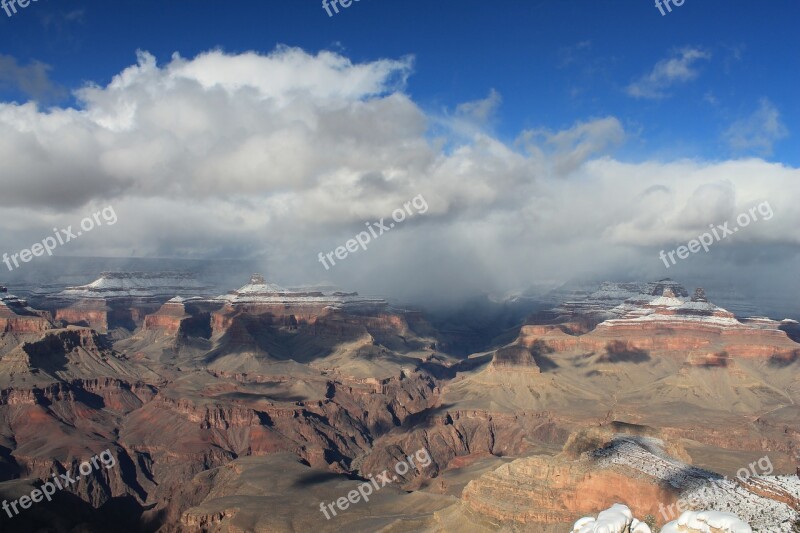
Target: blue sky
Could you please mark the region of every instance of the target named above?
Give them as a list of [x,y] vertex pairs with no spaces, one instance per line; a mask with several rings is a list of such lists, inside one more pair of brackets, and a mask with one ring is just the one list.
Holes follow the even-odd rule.
[[[790,126],[800,119],[796,97],[797,83],[790,73],[800,71],[800,38],[796,30],[800,4],[790,0],[776,0],[767,7],[754,1],[690,0],[663,17],[651,1],[571,1],[442,2],[363,0],[329,18],[318,1],[174,2],[39,0],[10,18],[0,12],[0,51],[24,65],[37,60],[53,67],[48,73],[53,82],[70,91],[88,81],[103,84],[132,61],[137,48],[151,52],[161,64],[176,51],[187,58],[217,46],[228,52],[270,51],[279,43],[311,50],[334,49],[357,62],[414,55],[414,70],[406,90],[421,107],[435,111],[453,109],[458,103],[485,97],[492,88],[503,98],[493,125],[498,136],[511,140],[524,128],[563,129],[579,119],[615,115],[635,134],[618,155],[635,159],[643,153],[663,158],[692,157],[715,159],[754,155],[797,165],[800,157],[797,136]],[[687,47],[703,51],[709,57],[692,63],[696,78],[665,85],[662,98],[634,98],[625,92],[630,84],[653,70],[656,63]],[[762,101],[776,110],[787,132],[770,136],[772,151],[766,146],[732,146],[724,132],[759,111]],[[4,99],[25,99],[7,80],[1,93]]]
[[[94,211],[113,205],[120,223],[57,250],[63,255],[256,259],[276,283],[333,282],[343,287],[420,299],[479,290],[500,292],[587,276],[621,279],[715,279],[800,296],[793,274],[800,265],[800,160],[796,72],[800,71],[800,41],[796,29],[800,7],[797,1],[687,0],[664,16],[652,1],[421,1],[361,0],[329,18],[320,1],[189,2],[38,0],[10,17],[0,13],[0,252],[23,249]],[[316,259],[419,194],[428,202],[426,213],[329,271]],[[666,268],[659,255],[766,201],[775,215],[704,252]]]

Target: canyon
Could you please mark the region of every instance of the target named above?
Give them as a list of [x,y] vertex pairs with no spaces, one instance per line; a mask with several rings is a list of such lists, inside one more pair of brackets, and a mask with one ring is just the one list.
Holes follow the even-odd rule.
[[[762,531],[784,531],[798,520],[800,489],[795,473],[800,461],[800,329],[793,319],[739,316],[710,302],[701,288],[691,292],[675,281],[607,283],[533,313],[514,327],[476,344],[473,331],[442,330],[421,310],[328,287],[281,287],[256,274],[238,289],[219,295],[189,272],[107,272],[89,284],[30,291],[21,299],[0,286],[0,499],[17,499],[53,473],[75,472],[81,461],[109,448],[119,466],[85,477],[74,488],[11,519],[0,512],[1,530],[108,531],[377,531],[567,531],[580,517],[593,516],[616,503],[626,504],[637,517],[651,516],[664,525],[658,510],[702,489],[703,480],[722,478],[766,455],[776,471],[722,487],[720,494],[700,494],[703,507],[744,509],[740,517]],[[335,501],[420,448],[430,453],[430,465],[410,470],[365,501],[328,520],[319,510],[320,502]],[[465,356],[449,347],[479,345]]]

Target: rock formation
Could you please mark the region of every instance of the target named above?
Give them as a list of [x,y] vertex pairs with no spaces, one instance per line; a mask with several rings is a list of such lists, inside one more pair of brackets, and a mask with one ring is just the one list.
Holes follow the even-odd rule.
[[359,297],[357,293],[332,292],[326,293],[316,290],[286,289],[272,283],[267,283],[261,274],[254,274],[248,284],[226,295],[217,297],[217,301],[224,303],[224,307],[213,315],[213,328],[216,333],[225,328],[238,313],[244,313],[256,315],[267,315],[277,324],[288,326],[296,326],[300,324],[314,324],[318,319],[338,311],[351,314],[360,313],[378,313],[386,309],[387,304],[384,300]]
[[[282,288],[257,275],[241,288],[218,298],[205,293],[198,284],[179,276],[107,275],[91,285],[65,291],[39,311],[2,291],[0,300],[0,494],[16,494],[17,488],[54,470],[70,471],[94,450],[112,449],[120,467],[78,486],[73,494],[77,518],[63,527],[102,532],[122,520],[150,530],[199,531],[377,529],[494,531],[501,527],[550,532],[567,530],[581,516],[595,515],[615,502],[626,502],[635,515],[655,514],[689,494],[716,510],[736,505],[755,528],[782,527],[796,517],[800,486],[795,476],[757,476],[745,482],[727,481],[717,470],[769,452],[778,469],[794,471],[800,448],[797,325],[763,318],[739,319],[668,279],[649,284],[612,284],[532,318],[485,349],[464,359],[447,352],[443,337],[419,312],[396,309],[385,302],[327,288]],[[318,510],[320,501],[335,501],[422,447],[430,453],[430,465],[401,474],[368,503],[338,516],[334,527]],[[31,515],[18,523],[43,528]],[[704,485],[718,479],[719,495]],[[0,511],[0,529],[9,528]]]
[[495,371],[524,372],[529,372],[540,373],[541,371],[534,358],[529,348],[519,345],[509,345],[495,351],[493,357],[490,368]]
[[163,303],[177,295],[186,297],[203,295],[209,288],[196,280],[192,273],[168,272],[104,272],[100,278],[89,284],[81,286],[69,287],[58,293],[42,300],[45,305],[54,312],[55,318],[65,324],[88,326],[104,332],[116,328],[124,328],[131,331],[142,326],[145,316],[156,312]]
[[22,334],[39,333],[54,327],[50,314],[46,312],[33,309],[27,305],[26,301],[8,293],[6,287],[0,287],[0,336],[11,333],[16,334]]

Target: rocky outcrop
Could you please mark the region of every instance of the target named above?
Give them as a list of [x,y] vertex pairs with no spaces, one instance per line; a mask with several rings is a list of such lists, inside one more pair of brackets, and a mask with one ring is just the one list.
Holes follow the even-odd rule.
[[794,494],[785,488],[767,478],[757,477],[749,477],[736,480],[747,490],[764,498],[784,503],[789,507],[793,509],[800,514],[800,494]]
[[160,332],[165,334],[185,337],[190,336],[208,338],[212,335],[211,324],[211,312],[218,306],[205,300],[198,298],[185,299],[180,297],[175,297],[166,302],[156,313],[150,314],[144,317],[143,331]]
[[0,390],[0,405],[19,406],[46,406],[56,402],[80,402],[90,399],[97,399],[102,400],[102,407],[121,413],[128,413],[137,409],[154,398],[156,391],[155,387],[141,383],[132,384],[118,379],[108,378],[99,378],[91,380],[75,380],[69,383],[56,383],[43,387],[35,387],[27,390],[15,389],[8,389]]
[[144,300],[159,300],[163,301],[176,295],[189,296],[200,296],[206,293],[211,288],[196,280],[194,273],[184,272],[103,272],[98,279],[87,285],[68,287],[58,294],[55,298],[75,301],[89,299],[115,300],[119,299],[126,300],[135,299]]
[[360,297],[357,293],[346,293],[338,291],[328,292],[311,289],[288,289],[266,281],[262,275],[254,274],[246,285],[214,300],[226,305],[212,316],[212,327],[215,335],[219,335],[227,329],[236,316],[244,313],[253,316],[260,316],[265,323],[291,327],[313,324],[319,319],[337,311],[347,314],[361,314],[372,315],[382,313],[388,307],[385,300]]
[[642,352],[668,357],[683,357],[687,353],[694,359],[688,363],[700,366],[723,366],[733,358],[753,358],[788,364],[800,359],[800,345],[789,337],[784,323],[763,319],[740,322],[732,314],[705,301],[705,297],[700,292],[691,299],[675,296],[673,288],[664,287],[659,296],[645,294],[631,298],[609,311],[619,317],[602,321],[589,333],[579,333],[567,317],[564,324],[528,324],[522,327],[517,343],[530,348],[538,344],[554,352],[607,354],[613,356],[614,351],[631,353]]
[[625,497],[636,515],[656,514],[659,502],[671,501],[675,498],[671,493],[649,480],[630,477],[614,470],[596,470],[585,462],[566,462],[559,458],[536,456],[513,461],[468,483],[462,494],[462,499],[471,511],[504,522],[527,524],[558,524],[571,523],[578,516],[594,513]]
[[[784,501],[786,495],[795,493],[800,485],[787,477],[760,476],[751,479],[761,487],[754,491],[712,472],[688,465],[667,455],[659,438],[617,434],[611,435],[611,441],[574,459],[568,453],[551,456],[541,455],[516,459],[470,481],[462,492],[461,498],[468,516],[493,523],[498,529],[517,530],[555,531],[558,524],[574,524],[572,531],[580,533],[650,531],[649,527],[634,520],[634,516],[645,518],[650,526],[669,521],[688,507],[712,509],[735,509],[758,530],[787,531],[798,513]],[[720,520],[708,518],[704,532],[718,531],[722,524],[735,524],[726,517],[717,516]],[[686,514],[678,520],[682,526],[698,527],[696,513],[689,521]],[[570,438],[570,446],[574,448],[592,444],[584,438]],[[593,438],[610,433],[593,431]],[[685,533],[696,529],[674,529]],[[645,427],[639,433],[651,433]],[[615,503],[626,501],[624,506]]]
[[25,334],[40,333],[54,327],[51,315],[45,311],[40,311],[30,308],[25,300],[20,299],[15,296],[8,294],[6,287],[0,287],[0,336],[8,334]]
[[56,309],[55,314],[56,320],[61,322],[66,325],[74,325],[90,327],[99,331],[103,332],[107,331],[109,323],[109,313],[111,309],[103,299],[79,301],[66,307]]
[[[568,302],[548,313],[533,317],[522,328],[518,342],[529,347],[538,342],[556,352],[601,353],[608,350],[608,345],[623,346],[627,352],[643,351],[665,355],[702,351],[700,358],[707,358],[709,364],[724,364],[718,354],[724,352],[730,357],[772,359],[778,362],[797,360],[800,355],[800,345],[786,333],[792,333],[791,324],[760,318],[739,321],[732,313],[709,302],[702,288],[698,288],[690,298],[687,289],[669,279],[647,284],[627,284],[605,283],[596,291],[581,299]],[[596,327],[587,332],[575,326],[596,320]]]
[[190,531],[211,531],[218,525],[235,516],[237,510],[234,508],[206,515],[200,515],[192,513],[185,513],[181,516],[180,523]]
[[[485,411],[470,411],[428,410],[411,417],[407,425],[416,425],[424,421],[424,430],[402,434],[389,434],[374,444],[372,449],[360,464],[360,472],[365,475],[369,473],[376,474],[396,463],[399,452],[409,453],[422,448],[428,450],[433,462],[425,471],[425,477],[433,477],[452,468],[456,468],[479,457],[494,456],[520,456],[532,451],[531,441],[546,443],[551,446],[559,446],[565,442],[569,432],[547,413],[520,413],[516,415],[507,415]],[[417,488],[423,479],[406,479],[409,488]]]
[[758,530],[789,530],[789,526],[797,517],[797,511],[785,497],[799,491],[800,485],[795,478],[786,476],[758,476],[748,477],[745,473],[733,480],[710,471],[676,461],[663,453],[660,440],[646,437],[617,436],[608,445],[587,454],[596,460],[595,465],[601,468],[614,468],[624,472],[631,471],[650,478],[677,491],[680,497],[675,505],[665,501],[659,507],[658,518],[667,521],[687,509],[736,509],[738,515]]
[[495,371],[528,372],[541,373],[541,370],[537,364],[530,350],[525,345],[509,345],[495,351],[491,364],[490,370]]
[[166,303],[155,313],[146,316],[144,322],[144,329],[147,331],[159,330],[169,334],[173,334],[177,333],[181,326],[183,320],[190,318],[192,316],[188,313],[182,300],[173,298]]
[[197,281],[192,273],[172,272],[103,272],[98,280],[83,286],[68,287],[62,291],[43,300],[43,304],[55,313],[56,319],[67,325],[79,325],[91,327],[102,332],[117,328],[122,328],[132,331],[142,326],[147,315],[156,313],[164,302],[177,295],[196,296],[206,293],[210,288]]

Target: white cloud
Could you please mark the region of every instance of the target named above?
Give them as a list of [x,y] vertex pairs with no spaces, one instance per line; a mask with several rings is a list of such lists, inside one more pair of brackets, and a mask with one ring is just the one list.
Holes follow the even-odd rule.
[[749,116],[734,122],[725,132],[723,136],[733,150],[738,151],[754,151],[762,155],[772,155],[773,143],[788,136],[789,132],[785,125],[781,122],[780,111],[766,98],[762,98],[759,103],[758,109]]
[[629,96],[646,99],[660,99],[670,96],[668,89],[680,84],[690,81],[698,77],[699,71],[696,65],[700,60],[707,60],[711,58],[711,53],[698,48],[687,47],[672,53],[672,57],[660,60],[651,71],[627,86],[626,91]]
[[[624,163],[611,158],[608,152],[624,142],[626,133],[615,116],[578,122],[562,130],[535,129],[523,132],[512,146],[477,126],[501,101],[494,91],[485,100],[462,105],[456,114],[475,125],[468,138],[455,129],[431,139],[430,124],[446,124],[448,119],[427,114],[402,90],[412,65],[409,59],[354,63],[330,51],[314,55],[292,48],[280,48],[268,55],[212,52],[159,65],[145,52],[106,87],[90,86],[79,91],[83,107],[42,110],[34,104],[0,103],[0,190],[0,232],[5,252],[17,251],[111,203],[120,221],[59,249],[59,253],[74,255],[125,255],[133,251],[149,257],[263,257],[265,271],[277,282],[298,283],[330,278],[344,286],[403,296],[438,299],[478,287],[489,290],[519,287],[533,280],[635,268],[664,268],[651,249],[696,236],[696,231],[767,198],[776,218],[747,232],[741,240],[797,248],[800,216],[797,187],[800,171],[756,159],[713,163],[698,161]],[[317,262],[317,253],[332,249],[420,193],[428,201],[428,213],[413,218],[328,272]]]

